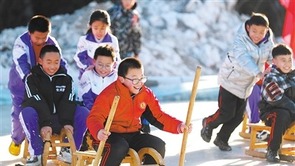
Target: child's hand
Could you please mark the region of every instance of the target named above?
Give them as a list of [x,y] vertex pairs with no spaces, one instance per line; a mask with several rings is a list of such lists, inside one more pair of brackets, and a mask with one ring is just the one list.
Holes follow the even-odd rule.
[[64,127],[65,129],[70,131],[72,135],[73,133],[73,126],[69,125],[65,125]]
[[103,129],[99,130],[99,131],[97,135],[98,140],[102,141],[106,141],[108,138],[108,137],[111,133],[106,131]]
[[189,124],[189,126],[187,126],[183,123],[181,124],[180,124],[179,128],[181,133],[183,133],[185,129],[186,128],[189,134],[190,132],[191,134],[192,128],[192,124]]
[[41,128],[41,133],[40,133],[42,138],[46,140],[50,140],[50,138],[52,134],[52,128],[49,126],[45,126]]

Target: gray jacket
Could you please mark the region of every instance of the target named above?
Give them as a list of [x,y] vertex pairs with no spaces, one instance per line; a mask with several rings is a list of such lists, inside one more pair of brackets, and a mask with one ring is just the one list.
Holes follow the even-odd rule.
[[225,89],[240,98],[244,99],[248,98],[252,91],[254,85],[259,79],[255,76],[264,70],[264,65],[267,61],[271,65],[272,54],[271,56],[271,51],[274,45],[273,40],[273,34],[270,28],[264,40],[258,45],[252,42],[252,41],[248,35],[245,26],[244,22],[238,31],[231,50],[227,52],[225,59],[219,71],[218,78],[219,84]]

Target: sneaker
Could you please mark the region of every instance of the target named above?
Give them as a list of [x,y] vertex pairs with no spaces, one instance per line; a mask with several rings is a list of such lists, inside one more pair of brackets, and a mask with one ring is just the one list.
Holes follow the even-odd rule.
[[20,153],[20,148],[21,148],[20,144],[16,144],[12,141],[9,147],[9,150],[10,154],[15,155],[13,156],[18,156]]
[[62,147],[60,151],[60,154],[58,156],[58,160],[65,162],[70,164],[72,162],[72,158],[71,151],[69,147]]
[[202,124],[203,128],[201,130],[201,136],[204,141],[209,143],[211,139],[213,129],[206,123],[206,118],[205,118],[202,120]]
[[267,156],[265,156],[267,161],[275,163],[279,163],[280,162],[280,158],[277,151],[274,151],[270,149],[268,149],[266,155]]
[[267,142],[268,141],[270,136],[270,132],[266,130],[263,130],[259,132],[258,131],[256,137],[258,142]]
[[220,150],[223,151],[230,151],[233,149],[228,145],[229,144],[225,142],[220,139],[219,139],[218,135],[214,141],[214,144],[219,147]]
[[28,166],[41,166],[42,165],[42,161],[40,160],[42,160],[42,156],[40,155],[36,155],[34,156],[30,156],[32,157],[28,158],[25,165]]

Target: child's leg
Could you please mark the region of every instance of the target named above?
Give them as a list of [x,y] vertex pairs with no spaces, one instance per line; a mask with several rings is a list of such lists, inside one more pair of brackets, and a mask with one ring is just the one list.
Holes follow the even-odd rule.
[[[148,134],[139,134],[135,136],[129,141],[130,148],[132,148],[137,151],[138,151],[142,148],[148,147],[153,148],[164,158],[165,154],[165,147],[166,143],[161,139],[155,136]],[[156,164],[156,162],[151,156],[147,155],[144,160],[144,164]]]
[[17,144],[21,144],[25,138],[25,136],[21,123],[20,125],[19,115],[21,111],[21,104],[22,104],[25,92],[25,89],[24,84],[18,75],[14,70],[11,70],[10,73],[8,87],[10,90],[12,101],[11,118],[11,137],[13,142]]
[[272,110],[272,112],[267,116],[267,120],[265,122],[266,125],[272,127],[272,129],[270,133],[270,137],[268,143],[268,147],[273,151],[278,151],[282,142],[282,137],[287,129],[291,123],[291,118],[289,113],[287,110],[279,109],[275,109],[277,110]]
[[260,121],[259,112],[258,102],[261,100],[261,96],[260,87],[257,85],[256,84],[253,88],[253,90],[250,96],[249,96],[247,105],[248,105],[248,109],[247,107],[245,108],[250,110],[247,110],[247,112],[250,112],[250,116],[248,113],[249,122],[252,123],[258,123]]
[[75,142],[75,144],[77,149],[81,149],[80,148],[83,138],[83,136],[86,131],[87,127],[86,124],[86,120],[89,114],[89,110],[85,107],[81,106],[77,106],[76,108],[74,120],[74,127],[73,125],[74,131],[73,135]]
[[27,107],[23,109],[20,114],[20,121],[25,132],[27,138],[29,142],[29,151],[30,155],[41,155],[43,152],[43,141],[40,135],[40,130],[38,122],[38,115],[35,109],[31,107]]
[[[107,140],[107,142],[106,142],[102,156],[101,162],[100,166],[117,166],[121,165],[122,160],[125,158],[128,153],[129,149],[129,145],[124,136],[133,135],[131,134],[124,134],[112,133]],[[94,145],[93,143],[93,147],[97,152],[98,145],[96,141]]]

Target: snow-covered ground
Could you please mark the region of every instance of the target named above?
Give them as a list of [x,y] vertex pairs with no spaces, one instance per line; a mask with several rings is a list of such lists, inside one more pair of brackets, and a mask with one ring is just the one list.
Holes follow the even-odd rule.
[[[294,163],[282,162],[279,164],[272,164],[265,161],[265,159],[256,158],[248,156],[244,153],[245,149],[249,144],[249,140],[241,138],[238,133],[241,129],[241,125],[236,129],[229,141],[229,143],[232,147],[233,150],[229,152],[224,152],[219,150],[212,142],[208,143],[204,142],[200,136],[201,122],[204,117],[209,115],[213,113],[217,108],[217,101],[196,101],[194,105],[191,121],[193,125],[193,131],[188,136],[186,148],[185,159],[185,166],[210,166],[214,165],[219,166],[289,166],[294,165]],[[176,135],[161,131],[153,127],[151,133],[160,137],[166,142],[166,155],[165,160],[166,166],[178,166],[181,147],[182,141],[182,135]],[[0,145],[1,149],[0,162],[0,166],[13,166],[16,164],[21,164],[21,155],[17,157],[11,156],[8,152],[8,147],[10,142],[10,138],[7,134],[6,136],[0,136]],[[168,103],[163,103],[162,108],[168,113],[184,121],[185,121],[187,113],[188,107],[189,102],[170,102]],[[214,140],[218,129],[213,132],[212,140]],[[47,164],[51,166],[55,165],[52,161]],[[294,145],[294,141],[292,144]]]

